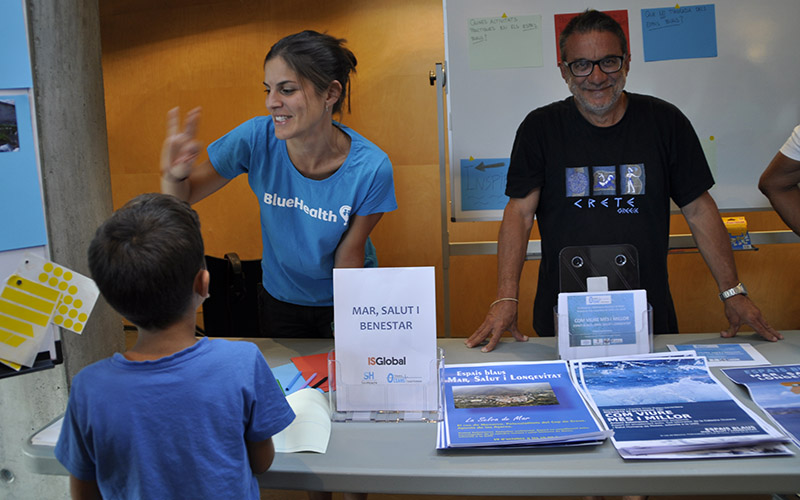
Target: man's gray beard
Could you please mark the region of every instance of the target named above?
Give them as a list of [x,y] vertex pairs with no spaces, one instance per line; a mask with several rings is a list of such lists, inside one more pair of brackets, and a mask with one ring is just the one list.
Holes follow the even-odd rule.
[[626,81],[626,77],[623,73],[617,80],[614,87],[614,93],[608,105],[599,107],[591,104],[583,99],[583,94],[580,93],[580,88],[574,78],[570,79],[569,85],[569,89],[575,99],[582,108],[588,112],[595,115],[602,115],[609,111],[618,101],[623,92]]

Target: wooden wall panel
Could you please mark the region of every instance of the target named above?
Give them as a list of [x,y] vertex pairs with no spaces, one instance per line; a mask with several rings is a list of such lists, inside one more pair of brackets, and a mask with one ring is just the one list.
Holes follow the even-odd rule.
[[[173,106],[204,108],[199,138],[207,144],[250,117],[265,113],[261,63],[270,45],[283,36],[305,29],[314,29],[347,39],[359,62],[352,86],[352,112],[341,119],[384,149],[393,161],[399,210],[385,215],[373,234],[382,266],[436,266],[441,310],[441,242],[436,111],[436,96],[427,75],[444,56],[441,0],[351,0],[347,2],[250,0],[231,1],[215,0],[105,0],[100,3],[106,105],[113,198],[116,208],[139,193],[159,190],[158,164],[166,111]],[[800,307],[792,294],[800,279],[797,264],[798,245],[781,245],[756,252],[737,253],[740,275],[771,322],[781,329],[800,329]],[[198,205],[208,252],[217,255],[236,250],[244,259],[260,256],[259,204],[242,177]],[[671,283],[683,332],[717,331],[726,325],[713,281],[699,254],[669,256]],[[496,288],[496,258],[492,256],[468,256],[451,258],[451,300],[453,336],[468,336],[481,322]],[[496,240],[499,222],[447,224],[451,241]],[[531,333],[531,308],[539,262],[532,261],[524,265],[519,324],[526,333]],[[747,214],[752,230],[786,228],[772,212]],[[681,216],[673,217],[673,233],[687,232]]]

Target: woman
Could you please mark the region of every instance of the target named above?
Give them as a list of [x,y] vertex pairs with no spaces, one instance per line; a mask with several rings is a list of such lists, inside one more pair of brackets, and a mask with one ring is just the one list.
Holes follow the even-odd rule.
[[271,48],[264,61],[264,83],[268,116],[259,116],[243,123],[208,147],[209,160],[195,166],[199,145],[195,137],[200,113],[198,108],[189,112],[181,132],[179,112],[175,108],[168,113],[168,130],[162,153],[162,191],[194,203],[217,191],[238,175],[246,173],[251,188],[259,200],[263,243],[262,268],[263,274],[259,300],[261,335],[272,337],[331,337],[333,316],[332,271],[333,267],[363,267],[366,240],[384,212],[396,209],[391,165],[386,154],[353,130],[333,121],[333,113],[340,113],[348,94],[350,73],[355,71],[356,58],[340,39],[310,30],[284,37]]

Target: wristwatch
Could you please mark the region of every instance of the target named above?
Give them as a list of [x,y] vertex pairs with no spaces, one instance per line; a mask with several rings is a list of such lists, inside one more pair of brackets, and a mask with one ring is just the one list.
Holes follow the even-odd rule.
[[740,294],[744,295],[748,295],[747,290],[744,285],[740,282],[735,286],[720,293],[719,296],[720,300],[724,302],[727,299]]

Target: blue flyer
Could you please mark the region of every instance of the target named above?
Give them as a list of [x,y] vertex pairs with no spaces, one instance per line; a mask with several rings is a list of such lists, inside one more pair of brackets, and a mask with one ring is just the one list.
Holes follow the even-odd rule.
[[614,431],[613,441],[617,448],[633,455],[695,450],[715,447],[719,448],[782,442],[785,438],[741,404],[710,374],[704,357],[685,358],[653,358],[583,361],[576,362],[575,371],[578,381],[590,396],[608,427]]
[[646,290],[617,290],[611,291],[560,293],[558,297],[558,338],[559,354],[562,359],[578,359],[621,355],[642,354],[650,352],[650,338],[648,324]]
[[569,324],[569,339],[571,347],[580,346],[619,344],[631,344],[636,342],[636,320],[633,295],[628,293],[620,294],[595,293],[584,295],[567,295],[567,301]]
[[444,400],[443,441],[439,443],[439,448],[475,447],[589,442],[594,443],[606,438],[607,432],[590,411],[570,376],[566,362],[562,361],[487,364],[465,364],[445,366],[442,387]]
[[694,351],[697,356],[702,356],[707,359],[709,366],[732,366],[765,365],[770,364],[768,360],[755,349],[752,345],[744,343],[732,343],[728,344],[690,344],[668,345],[669,351]]
[[800,365],[775,365],[777,366],[742,368],[736,368],[722,369],[723,373],[735,383],[746,386],[752,398],[792,439],[800,447]]

